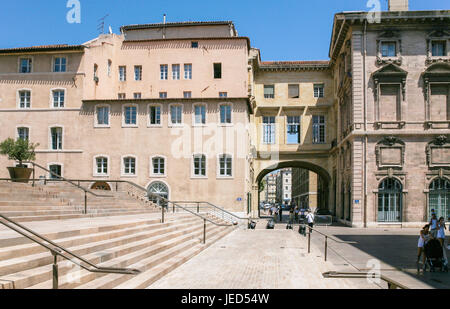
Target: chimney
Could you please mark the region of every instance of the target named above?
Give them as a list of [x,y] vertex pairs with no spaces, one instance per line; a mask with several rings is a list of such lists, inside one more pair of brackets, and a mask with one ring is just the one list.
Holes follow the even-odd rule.
[[389,0],[389,11],[408,11],[409,9],[409,1],[407,0]]

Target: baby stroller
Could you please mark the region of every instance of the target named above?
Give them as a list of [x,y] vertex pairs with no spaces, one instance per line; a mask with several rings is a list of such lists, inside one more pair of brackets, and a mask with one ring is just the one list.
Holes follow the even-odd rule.
[[442,272],[448,272],[448,267],[447,262],[444,258],[444,254],[443,249],[440,242],[436,239],[431,239],[424,247],[425,251],[426,261],[424,267],[425,272],[429,266],[431,272],[435,272],[437,268],[440,268]]
[[299,222],[300,223],[299,228],[299,234],[300,234],[306,237],[307,234],[306,231],[307,230],[306,227],[305,219],[300,219]]
[[275,227],[275,223],[273,219],[271,219],[267,224],[266,229],[273,230]]

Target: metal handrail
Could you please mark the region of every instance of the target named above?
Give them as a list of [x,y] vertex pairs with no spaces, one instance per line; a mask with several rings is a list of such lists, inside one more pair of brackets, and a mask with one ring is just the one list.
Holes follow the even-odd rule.
[[409,289],[408,287],[391,279],[390,278],[380,274],[380,275],[374,273],[354,272],[325,272],[327,273],[323,273],[323,277],[326,278],[367,278],[380,279],[387,283],[388,285],[388,289]]
[[[43,247],[49,250],[54,257],[53,268],[53,289],[58,289],[59,278],[58,271],[58,262],[57,257],[60,256],[70,262],[92,273],[102,273],[115,274],[136,275],[142,272],[138,269],[120,268],[100,267],[92,263],[76,254],[41,235],[5,216],[0,214],[0,218],[8,222],[0,221],[1,224]],[[21,230],[26,231],[39,239],[30,236]],[[82,262],[73,261],[72,257]],[[49,243],[47,245],[43,242]],[[89,265],[87,267],[83,264]]]
[[238,220],[258,220],[257,218],[245,217],[240,217],[224,209],[213,204],[209,202],[205,202],[189,201],[177,201],[177,203],[185,203],[192,204],[196,203],[201,204],[206,204],[217,210],[221,212],[223,212],[234,218],[235,218]]

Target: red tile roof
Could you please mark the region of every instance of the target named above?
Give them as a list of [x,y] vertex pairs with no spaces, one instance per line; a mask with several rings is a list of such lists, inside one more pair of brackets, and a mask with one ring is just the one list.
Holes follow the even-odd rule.
[[0,53],[12,53],[27,52],[42,51],[46,51],[67,50],[80,50],[84,48],[84,46],[80,45],[56,44],[58,45],[44,45],[36,46],[24,47],[12,48],[0,49]]

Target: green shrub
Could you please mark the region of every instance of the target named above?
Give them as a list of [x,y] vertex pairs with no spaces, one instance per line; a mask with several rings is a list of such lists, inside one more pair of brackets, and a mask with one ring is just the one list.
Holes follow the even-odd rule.
[[0,143],[0,154],[8,156],[9,160],[19,161],[19,167],[23,167],[23,161],[31,161],[35,160],[35,148],[40,145],[31,143],[27,140],[21,139],[20,138],[16,140],[9,138]]

